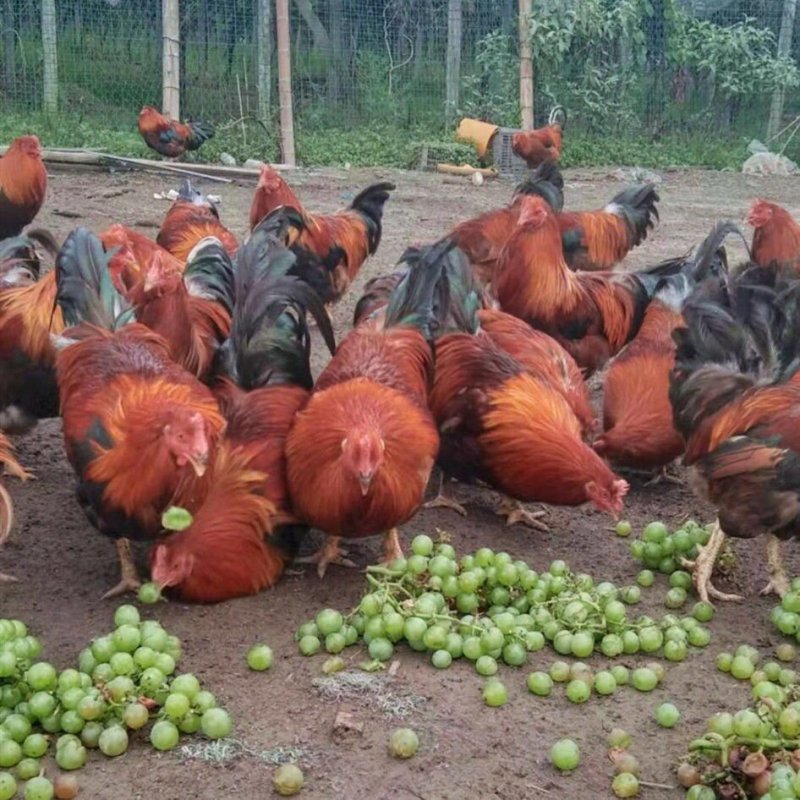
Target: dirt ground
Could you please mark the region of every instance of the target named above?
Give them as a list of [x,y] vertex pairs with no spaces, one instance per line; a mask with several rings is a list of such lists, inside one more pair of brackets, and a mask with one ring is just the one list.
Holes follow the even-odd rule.
[[[570,705],[558,689],[546,700],[527,694],[524,677],[532,669],[546,669],[556,657],[550,649],[531,655],[528,669],[501,669],[511,701],[499,711],[482,705],[482,681],[467,662],[437,672],[421,655],[400,646],[394,689],[423,699],[405,722],[420,732],[421,752],[409,762],[394,761],[386,752],[387,735],[399,722],[358,701],[324,702],[311,683],[320,673],[322,657],[306,659],[298,655],[292,632],[323,606],[349,609],[362,594],[363,576],[334,566],[321,582],[313,571],[286,577],[272,592],[212,607],[162,604],[150,611],[184,641],[183,669],[197,673],[235,716],[235,737],[256,749],[302,747],[307,798],[463,800],[469,798],[589,800],[610,797],[611,768],[603,746],[608,729],[621,725],[632,733],[645,780],[674,786],[673,764],[715,711],[740,709],[749,699],[749,688],[714,670],[714,655],[742,643],[760,645],[766,654],[777,640],[767,616],[775,600],[756,596],[765,579],[763,543],[737,542],[736,584],[750,596],[746,603],[722,605],[712,623],[712,645],[670,669],[660,689],[644,696],[627,687],[608,699],[594,697],[584,706]],[[13,572],[21,582],[0,588],[0,616],[22,618],[45,643],[44,655],[62,668],[74,664],[80,647],[110,628],[114,603],[98,599],[118,578],[113,545],[93,531],[73,498],[73,475],[64,457],[59,421],[51,419],[17,442],[22,463],[37,473],[37,482],[9,484],[19,514],[16,532],[0,554],[0,571]],[[383,242],[334,316],[339,336],[348,329],[354,303],[365,280],[393,265],[407,244],[434,239],[459,220],[507,202],[512,185],[494,181],[481,186],[436,175],[380,170],[305,172],[290,177],[310,209],[328,211],[346,204],[360,187],[377,180],[393,179],[399,187],[387,206]],[[554,558],[564,558],[574,569],[623,584],[631,583],[639,568],[628,555],[629,542],[612,535],[609,519],[587,508],[548,510],[549,534],[506,528],[490,509],[490,494],[460,489],[468,501],[468,519],[443,510],[423,511],[402,530],[406,543],[417,532],[449,531],[460,554],[484,545],[506,550],[541,570]],[[271,768],[250,757],[223,765],[182,760],[177,750],[161,756],[140,741],[114,762],[96,754],[79,776],[86,800],[254,798],[271,796]],[[760,194],[791,205],[797,193],[794,179],[752,179],[734,173],[666,172],[661,183],[661,224],[628,261],[635,267],[687,251],[720,217],[742,221],[749,199]],[[168,204],[152,197],[176,184],[161,176],[53,169],[47,206],[38,221],[62,238],[77,224],[98,230],[118,220],[153,236]],[[712,514],[687,489],[669,484],[647,487],[635,478],[625,514],[637,528],[655,518],[674,524],[689,515],[709,522]],[[582,209],[601,206],[625,185],[606,171],[568,171],[566,207]],[[222,218],[238,234],[244,234],[253,184],[202,186],[222,197]],[[561,776],[547,763],[547,749],[556,738],[570,736],[580,744],[584,760],[574,775]],[[271,672],[252,674],[243,666],[246,649],[256,641],[269,642],[277,656]],[[351,710],[364,725],[363,735],[337,742],[330,733],[338,710]],[[659,729],[651,716],[654,708],[668,698],[682,710],[684,720],[671,732]],[[647,590],[640,608],[662,615],[665,580],[660,576],[655,589]],[[377,541],[356,543],[356,559],[363,565],[375,560]],[[682,798],[677,788],[643,788],[641,798]],[[346,651],[355,666],[364,653]],[[795,575],[799,564],[792,553],[788,559]]]

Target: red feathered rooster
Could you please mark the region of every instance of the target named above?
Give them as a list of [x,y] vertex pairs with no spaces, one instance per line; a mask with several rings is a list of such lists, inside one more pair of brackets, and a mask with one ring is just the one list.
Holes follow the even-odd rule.
[[173,504],[195,511],[204,497],[206,486],[202,479],[225,424],[211,391],[170,359],[165,340],[140,324],[123,324],[133,316],[124,299],[114,290],[108,270],[108,259],[98,238],[85,229],[77,229],[67,239],[57,261],[58,301],[67,324],[73,326],[63,336],[56,366],[67,455],[78,477],[78,498],[90,521],[99,531],[116,539],[123,579],[107,596],[134,589],[139,583],[128,540],[153,538],[159,534],[161,513]]
[[762,267],[776,269],[796,274],[800,271],[800,227],[787,210],[776,204],[759,198],[751,206],[747,215],[747,223],[754,227],[751,251],[753,262]]
[[437,309],[434,297],[441,275],[441,251],[453,246],[446,242],[417,263],[393,292],[380,329],[368,324],[358,326],[340,345],[335,356],[319,378],[307,406],[297,415],[286,448],[289,487],[295,514],[331,538],[314,558],[322,574],[328,563],[345,563],[339,540],[386,533],[385,558],[388,562],[400,554],[397,527],[410,518],[420,506],[440,442],[427,404],[428,392],[433,376],[433,354],[430,339]]
[[519,132],[513,135],[511,147],[513,152],[525,161],[529,168],[534,168],[544,163],[553,163],[559,160],[562,149],[562,139],[567,120],[566,111],[562,106],[555,106],[551,111],[548,121],[548,125],[543,128]]
[[181,261],[186,262],[191,252],[200,241],[208,237],[214,237],[220,241],[232,259],[238,248],[238,239],[221,223],[216,205],[193,187],[190,180],[185,179],[180,188],[179,193],[163,220],[156,242]]
[[209,122],[189,121],[185,123],[174,121],[163,115],[154,106],[146,105],[141,108],[138,118],[138,129],[145,142],[151,149],[168,158],[177,158],[189,151],[197,150],[201,145],[214,136],[214,128]]
[[386,182],[371,185],[357,195],[349,207],[332,214],[310,215],[303,207],[296,195],[281,176],[269,166],[263,166],[250,213],[251,230],[268,214],[281,206],[290,206],[302,214],[306,226],[297,239],[299,245],[315,254],[325,263],[332,263],[329,296],[323,299],[330,301],[338,300],[346,291],[367,258],[376,252],[382,236],[382,220],[384,205],[396,185]]
[[34,135],[26,135],[13,140],[5,154],[0,159],[0,240],[18,235],[36,217],[44,202],[47,185],[47,172],[42,159],[39,139]]
[[[1,481],[0,483],[0,548],[5,542],[9,536],[13,526],[14,518],[12,501]],[[12,447],[6,438],[0,432],[0,464],[5,468],[5,472],[22,480],[30,479],[31,475],[22,468],[12,454]],[[12,576],[0,572],[0,583],[15,581]]]

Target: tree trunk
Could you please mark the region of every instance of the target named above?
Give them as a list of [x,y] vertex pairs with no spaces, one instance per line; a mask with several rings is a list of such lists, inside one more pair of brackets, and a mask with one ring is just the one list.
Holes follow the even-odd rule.
[[41,13],[41,25],[43,52],[43,107],[45,114],[56,114],[58,109],[58,67],[57,44],[56,15],[55,0],[42,0]]
[[276,0],[276,32],[278,56],[278,74],[282,152],[282,161],[291,166],[295,166],[295,150],[292,101],[290,44],[290,34],[288,0]]
[[266,122],[269,117],[271,102],[271,69],[272,47],[271,24],[271,0],[257,0],[256,13],[257,76],[258,98],[258,111],[259,119]]
[[462,0],[448,0],[448,23],[447,46],[446,75],[446,99],[445,108],[446,122],[449,126],[454,122],[458,108],[459,98],[462,34]]
[[14,0],[5,0],[2,23],[3,33],[3,67],[5,90],[13,97],[17,92],[16,46]]
[[534,125],[534,80],[532,54],[529,26],[529,21],[532,11],[532,0],[519,0],[519,35],[520,63],[519,72],[521,123],[523,129],[532,129]]
[[311,31],[315,48],[327,55],[331,54],[331,43],[328,34],[311,4],[310,0],[294,0],[298,10]]
[[[783,11],[777,51],[778,57],[789,57],[791,50],[797,4],[797,0],[784,0]],[[773,91],[767,133],[767,140],[772,139],[780,130],[785,97],[785,87],[778,87]]]
[[162,91],[163,95],[162,104],[162,112],[177,121],[180,117],[180,29],[179,0],[163,0],[162,23]]
[[341,97],[341,72],[343,64],[343,29],[342,25],[343,9],[343,0],[329,0],[329,15],[330,41],[331,50],[328,65],[328,98],[331,103],[337,103]]

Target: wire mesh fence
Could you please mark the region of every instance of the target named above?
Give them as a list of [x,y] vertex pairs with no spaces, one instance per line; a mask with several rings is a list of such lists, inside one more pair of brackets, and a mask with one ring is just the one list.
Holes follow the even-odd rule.
[[[707,149],[715,141],[736,143],[778,132],[800,113],[800,37],[794,37],[796,0],[532,0],[529,21],[533,57],[536,122],[544,121],[553,103],[566,106],[574,147],[565,156],[583,162],[607,158],[607,143],[681,141]],[[420,142],[451,142],[456,120],[465,115],[507,126],[519,126],[519,0],[290,0],[292,88],[299,159],[305,163],[413,163]],[[135,134],[135,119],[141,104],[161,102],[162,0],[0,0],[1,132],[8,135],[37,122],[46,102],[46,69],[57,61],[57,114],[46,119],[55,144],[97,146],[108,143],[118,149],[143,152]],[[179,0],[181,112],[215,122],[219,132],[204,158],[226,149],[237,157],[278,158],[277,75],[273,0]],[[46,22],[49,9],[54,14],[55,30]]]

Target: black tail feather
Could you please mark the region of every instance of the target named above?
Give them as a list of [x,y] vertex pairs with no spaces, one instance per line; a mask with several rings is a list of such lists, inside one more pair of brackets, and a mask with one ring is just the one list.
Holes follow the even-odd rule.
[[550,206],[554,212],[562,211],[564,203],[563,191],[564,183],[562,174],[556,163],[547,161],[541,164],[534,170],[515,188],[514,197],[525,195],[542,197]]
[[655,221],[659,219],[657,204],[660,200],[655,184],[649,183],[645,185],[627,188],[615,196],[609,206],[614,206],[616,211],[627,223],[631,236],[633,246],[639,246],[647,237],[649,230],[654,227]]
[[396,188],[395,184],[388,182],[382,182],[367,187],[355,197],[351,204],[350,208],[360,213],[367,220],[368,233],[369,253],[374,254],[379,246],[382,234],[382,218],[385,204],[391,194]]

